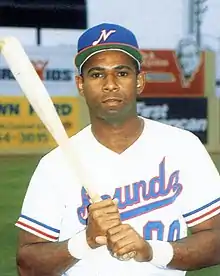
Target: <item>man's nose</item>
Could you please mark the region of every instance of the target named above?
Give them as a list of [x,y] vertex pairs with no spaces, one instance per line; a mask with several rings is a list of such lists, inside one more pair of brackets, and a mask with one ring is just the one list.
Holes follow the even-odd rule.
[[107,75],[104,81],[105,81],[105,82],[103,86],[103,90],[106,92],[113,91],[117,91],[119,87],[117,82],[117,78],[114,75],[110,74],[108,75]]

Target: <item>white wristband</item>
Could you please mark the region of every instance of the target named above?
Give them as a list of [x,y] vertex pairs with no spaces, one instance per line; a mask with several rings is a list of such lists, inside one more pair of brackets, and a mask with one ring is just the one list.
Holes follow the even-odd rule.
[[68,242],[68,250],[71,255],[75,258],[81,260],[79,259],[84,259],[92,250],[92,248],[88,245],[86,237],[86,230],[82,230],[74,235]]
[[166,268],[173,258],[174,254],[174,251],[172,245],[168,242],[156,240],[147,240],[147,241],[150,245],[152,249],[153,257],[150,263],[158,267],[162,268]]

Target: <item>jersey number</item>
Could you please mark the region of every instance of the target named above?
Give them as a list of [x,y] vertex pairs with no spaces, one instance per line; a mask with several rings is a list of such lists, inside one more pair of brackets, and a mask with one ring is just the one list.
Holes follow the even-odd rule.
[[150,221],[144,226],[143,231],[143,236],[145,240],[151,240],[153,235],[153,232],[156,232],[157,238],[157,240],[173,241],[174,241],[180,238],[180,225],[179,220],[175,220],[170,224],[167,237],[164,236],[165,225],[160,221]]

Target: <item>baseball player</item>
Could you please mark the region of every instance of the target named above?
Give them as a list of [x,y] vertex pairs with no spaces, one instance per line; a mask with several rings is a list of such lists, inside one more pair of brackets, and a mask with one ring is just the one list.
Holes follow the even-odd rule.
[[[183,276],[187,271],[220,264],[220,177],[210,157],[199,139],[190,132],[137,116],[136,99],[145,86],[145,75],[140,71],[142,58],[134,33],[119,25],[103,23],[86,30],[78,40],[78,53],[75,59],[75,64],[79,72],[76,81],[80,95],[85,98],[90,114],[91,124],[70,138],[72,147],[77,149],[86,168],[85,173],[94,180],[94,187],[103,200],[92,204],[88,195],[77,177],[77,172],[69,168],[64,159],[59,147],[46,154],[40,161],[30,181],[24,200],[21,213],[16,223],[20,229],[17,258],[18,270],[21,276],[63,275],[67,276],[84,275],[99,276],[114,275]],[[189,228],[192,235],[186,236]]]

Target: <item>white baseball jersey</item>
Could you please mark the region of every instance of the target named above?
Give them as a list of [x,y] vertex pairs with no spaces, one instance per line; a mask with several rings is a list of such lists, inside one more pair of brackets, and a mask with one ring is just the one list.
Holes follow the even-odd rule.
[[[214,165],[205,148],[196,136],[187,131],[144,118],[145,125],[142,135],[127,149],[122,154],[117,154],[99,143],[93,136],[90,125],[85,128],[71,138],[71,143],[80,153],[80,157],[88,169],[87,173],[95,180],[94,186],[103,199],[109,197],[119,199],[118,206],[122,222],[129,224],[146,240],[156,239],[166,241],[174,241],[187,236],[187,228],[198,224],[212,217],[220,212],[220,177]],[[24,200],[21,214],[15,225],[38,236],[53,242],[65,240],[86,227],[88,197],[85,191],[71,172],[59,148],[56,148],[41,159],[32,177]],[[94,276],[121,275],[131,276],[135,275],[182,276],[186,273],[181,271],[158,268],[149,263],[140,263],[133,260],[126,262],[119,261],[111,256],[105,246],[93,250],[88,258],[82,260],[63,274],[67,276],[86,275]]]

